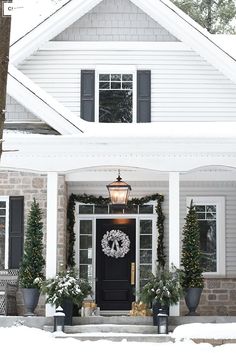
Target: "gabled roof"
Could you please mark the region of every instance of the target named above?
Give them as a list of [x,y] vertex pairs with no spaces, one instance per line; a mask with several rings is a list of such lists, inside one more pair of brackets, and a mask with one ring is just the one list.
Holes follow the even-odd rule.
[[[85,132],[93,131],[93,127],[89,123],[84,121],[76,116],[38,86],[31,80],[13,66],[21,62],[69,26],[104,0],[69,0],[63,6],[11,45],[10,52],[10,62],[14,65],[9,65],[9,76],[8,91],[11,96],[15,98],[28,109],[37,115],[62,134],[76,134],[79,132]],[[214,37],[173,4],[170,0],[130,0],[133,4],[137,6],[186,45],[201,55],[206,60],[223,73],[230,79],[236,83],[236,59],[219,44],[214,41]],[[96,129],[101,131],[101,126],[97,126]]]
[[[213,38],[210,34],[176,6],[169,0],[129,0],[141,9],[170,32],[198,53],[209,62],[221,71],[232,80],[236,83],[236,59],[228,53],[219,45],[214,42]],[[103,0],[69,0],[68,2],[16,42],[12,44],[10,51],[11,63],[17,64],[26,58],[39,48],[44,43],[52,39],[78,19],[88,12]]]

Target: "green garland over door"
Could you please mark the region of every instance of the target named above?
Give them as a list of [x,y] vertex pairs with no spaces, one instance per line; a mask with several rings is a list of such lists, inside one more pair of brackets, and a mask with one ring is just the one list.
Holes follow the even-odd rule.
[[[92,195],[82,194],[76,194],[78,195],[72,193],[69,198],[68,203],[67,216],[68,224],[67,222],[68,240],[67,263],[67,267],[71,268],[75,266],[75,250],[74,252],[75,236],[74,228],[75,222],[75,206],[76,202],[87,204],[94,204],[100,206],[107,206],[110,202],[110,198],[105,198],[101,196],[97,197]],[[128,201],[128,206],[139,205],[143,205],[151,201],[157,201],[156,211],[157,215],[157,224],[156,222],[158,232],[157,247],[157,260],[158,264],[162,269],[165,265],[165,260],[166,256],[164,252],[164,221],[165,217],[162,210],[162,204],[164,200],[164,196],[160,194],[156,193],[156,194],[151,195],[140,198],[134,198]]]

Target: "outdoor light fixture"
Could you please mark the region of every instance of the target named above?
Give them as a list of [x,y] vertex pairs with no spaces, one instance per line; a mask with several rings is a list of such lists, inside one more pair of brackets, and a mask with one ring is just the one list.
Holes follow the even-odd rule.
[[168,334],[168,315],[165,313],[159,312],[157,315],[157,322],[158,334]]
[[118,170],[118,175],[117,180],[107,185],[107,189],[108,189],[111,202],[113,205],[122,206],[126,205],[128,201],[129,194],[131,190],[131,186],[125,182],[124,182],[120,176],[120,170]]
[[62,306],[61,308],[60,306],[56,308],[56,311],[54,315],[54,332],[64,332],[65,317],[65,313],[63,311]]

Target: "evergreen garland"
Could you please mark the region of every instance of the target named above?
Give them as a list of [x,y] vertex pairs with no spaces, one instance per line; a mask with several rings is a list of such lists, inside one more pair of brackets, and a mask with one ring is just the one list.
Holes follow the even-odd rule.
[[200,264],[201,257],[200,244],[200,233],[197,215],[195,208],[193,204],[193,199],[191,201],[188,213],[185,219],[185,224],[183,228],[182,255],[181,264],[183,267],[182,287],[186,289],[189,288],[203,288],[204,284],[204,281],[202,272],[202,268]]
[[[105,198],[101,196],[97,197],[92,195],[82,194],[74,195],[76,194],[71,194],[69,198],[67,212],[67,217],[68,221],[67,226],[68,235],[69,235],[68,239],[67,266],[73,268],[75,265],[75,254],[74,250],[75,238],[74,226],[75,222],[75,203],[80,202],[86,204],[94,204],[100,206],[107,206],[110,202],[110,198]],[[165,218],[162,211],[162,203],[164,200],[164,196],[157,193],[152,195],[139,198],[134,198],[128,201],[128,206],[137,205],[142,205],[151,201],[157,201],[156,211],[157,213],[157,227],[158,231],[157,250],[157,262],[160,267],[164,268],[165,264],[164,241],[164,220]]]
[[45,261],[43,255],[43,233],[42,212],[38,204],[34,198],[29,213],[27,221],[26,239],[25,240],[23,257],[20,265],[19,276],[19,283],[22,288],[38,288],[38,283],[34,281],[36,278],[40,279],[44,279],[43,269],[45,264]]

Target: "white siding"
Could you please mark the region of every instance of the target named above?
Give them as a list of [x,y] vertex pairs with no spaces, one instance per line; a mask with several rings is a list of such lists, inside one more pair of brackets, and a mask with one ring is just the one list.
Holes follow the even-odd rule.
[[140,9],[129,1],[127,0],[104,0],[98,5],[68,28],[56,37],[53,39],[59,41],[140,41],[177,41],[177,39],[161,26],[152,19]]
[[[51,49],[39,50],[21,65],[20,69],[42,88],[76,114],[80,116],[80,69],[96,69],[96,65],[125,65],[132,65],[139,69],[150,69],[152,73],[152,121],[229,121],[236,120],[236,86],[220,72],[194,52],[183,48],[180,43],[166,43],[168,49],[158,50],[143,50],[140,44],[141,50],[125,50],[105,49],[95,50],[79,49],[80,44],[75,42],[75,49]],[[63,48],[63,43],[53,43]],[[179,45],[179,51],[175,48]]]
[[184,223],[184,219],[186,215],[186,197],[197,196],[221,196],[225,197],[225,212],[226,216],[225,221],[225,228],[226,242],[225,246],[226,252],[226,276],[236,276],[236,209],[236,182],[232,181],[233,182],[227,181],[228,182],[220,181],[204,181],[188,182],[186,181],[181,183],[180,194],[180,222],[181,232]]

